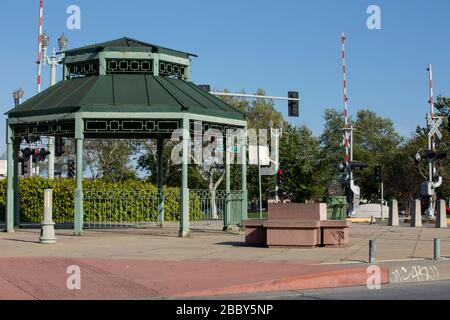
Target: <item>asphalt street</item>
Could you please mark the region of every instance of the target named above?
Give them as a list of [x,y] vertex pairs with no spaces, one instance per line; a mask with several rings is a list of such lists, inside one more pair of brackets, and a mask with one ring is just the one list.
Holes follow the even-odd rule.
[[380,290],[370,290],[365,287],[354,287],[314,290],[278,292],[242,295],[232,298],[239,299],[284,300],[450,300],[450,280],[445,281],[441,281],[422,283],[410,283],[399,285],[383,285]]

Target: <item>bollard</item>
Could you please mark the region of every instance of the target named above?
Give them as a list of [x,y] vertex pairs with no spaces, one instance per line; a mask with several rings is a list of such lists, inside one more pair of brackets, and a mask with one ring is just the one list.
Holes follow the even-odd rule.
[[376,240],[370,240],[369,243],[369,263],[375,263],[376,261]]
[[391,203],[391,205],[389,209],[389,226],[395,226],[395,227],[399,226],[398,206],[397,200],[392,200]]
[[434,260],[440,260],[441,258],[441,252],[440,248],[441,248],[440,244],[441,242],[439,238],[435,238],[434,241]]
[[446,205],[445,200],[441,200],[439,201],[438,202],[438,207],[436,219],[436,228],[447,228],[447,220]]
[[422,219],[421,208],[421,204],[420,200],[416,199],[415,201],[414,199],[413,205],[411,211],[411,227],[422,227]]
[[55,232],[54,225],[55,225],[52,219],[52,200],[53,190],[47,188],[44,192],[44,213],[43,211],[44,217],[41,226],[41,230],[40,243],[45,244],[55,244],[56,242]]

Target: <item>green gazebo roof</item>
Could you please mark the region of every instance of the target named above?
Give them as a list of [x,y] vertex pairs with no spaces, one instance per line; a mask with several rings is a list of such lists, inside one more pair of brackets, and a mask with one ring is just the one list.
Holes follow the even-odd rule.
[[134,39],[128,37],[124,37],[118,39],[95,44],[77,48],[72,49],[66,51],[66,55],[69,56],[79,54],[90,53],[94,53],[102,51],[147,51],[152,52],[163,53],[186,58],[189,58],[189,56],[197,57],[197,55],[190,53],[167,48],[145,42]]
[[70,79],[62,81],[7,112],[8,118],[15,118],[78,112],[126,112],[130,113],[137,112],[172,112],[177,113],[184,111],[191,113],[237,120],[245,120],[244,114],[226,103],[195,85],[191,82],[148,74],[109,74]]

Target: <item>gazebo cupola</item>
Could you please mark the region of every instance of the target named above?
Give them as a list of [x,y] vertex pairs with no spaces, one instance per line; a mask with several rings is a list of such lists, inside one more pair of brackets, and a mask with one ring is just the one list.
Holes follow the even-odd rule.
[[79,48],[67,51],[64,64],[64,79],[95,75],[122,74],[149,74],[157,76],[159,75],[186,80],[190,80],[190,57],[196,57],[196,55],[162,47],[125,37],[111,41]]
[[[190,81],[190,58],[196,55],[154,45],[125,37],[120,39],[65,51],[63,80],[17,106],[7,113],[7,140],[8,160],[6,228],[12,232],[19,222],[18,189],[18,161],[21,143],[43,136],[75,139],[75,156],[76,162],[74,204],[74,233],[81,236],[86,220],[85,211],[89,210],[89,206],[84,207],[83,180],[83,155],[85,139],[157,139],[158,177],[158,190],[163,193],[163,144],[165,139],[170,139],[175,130],[182,130],[182,167],[180,223],[180,236],[189,236],[189,207],[190,191],[188,187],[188,166],[191,143],[197,134],[215,130],[225,136],[228,129],[244,132],[247,127],[246,117],[243,113],[202,89]],[[241,177],[241,190],[236,190],[239,195],[239,210],[244,220],[247,212],[246,151],[246,139],[243,133],[240,137]],[[230,225],[231,214],[239,211],[231,209],[230,163],[226,155],[225,162],[226,207],[224,211],[224,226]],[[161,226],[164,220],[164,197],[158,200],[157,224]],[[226,144],[225,153],[229,154],[231,149]]]

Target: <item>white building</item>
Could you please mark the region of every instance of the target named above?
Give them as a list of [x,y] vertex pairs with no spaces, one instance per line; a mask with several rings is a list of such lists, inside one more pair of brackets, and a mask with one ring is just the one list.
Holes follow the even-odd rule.
[[7,171],[7,161],[5,160],[0,160],[0,179],[2,179],[6,177]]

